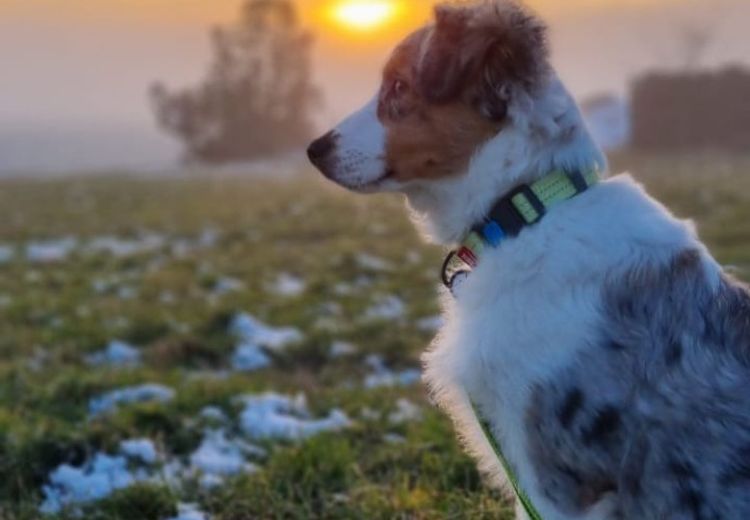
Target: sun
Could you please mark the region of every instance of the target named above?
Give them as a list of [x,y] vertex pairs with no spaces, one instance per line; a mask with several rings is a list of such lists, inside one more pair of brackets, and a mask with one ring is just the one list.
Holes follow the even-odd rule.
[[386,25],[396,17],[401,9],[401,4],[393,0],[344,0],[333,5],[331,9],[331,16],[336,23],[346,28],[361,31],[371,31],[377,29]]

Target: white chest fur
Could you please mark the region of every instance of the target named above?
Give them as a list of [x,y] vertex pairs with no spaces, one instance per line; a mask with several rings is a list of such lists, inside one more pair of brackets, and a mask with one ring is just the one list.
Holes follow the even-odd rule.
[[468,449],[479,461],[481,469],[503,481],[502,469],[476,421],[468,398],[480,407],[511,465],[516,469],[519,481],[545,519],[561,518],[535,490],[535,478],[526,453],[525,418],[533,385],[544,382],[571,363],[579,350],[596,343],[599,331],[600,290],[605,280],[645,263],[668,263],[674,254],[689,248],[702,249],[690,225],[676,220],[660,205],[651,199],[627,176],[606,182],[583,195],[556,208],[541,223],[523,232],[521,236],[486,253],[479,266],[459,290],[456,298],[445,295],[446,326],[425,356],[426,380],[439,404],[451,415]]

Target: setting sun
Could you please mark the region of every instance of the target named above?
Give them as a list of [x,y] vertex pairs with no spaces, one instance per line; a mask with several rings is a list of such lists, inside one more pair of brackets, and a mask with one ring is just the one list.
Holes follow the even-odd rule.
[[343,1],[333,6],[331,12],[334,19],[337,23],[345,27],[358,30],[371,30],[383,26],[396,17],[401,6],[396,2],[392,0],[350,0]]

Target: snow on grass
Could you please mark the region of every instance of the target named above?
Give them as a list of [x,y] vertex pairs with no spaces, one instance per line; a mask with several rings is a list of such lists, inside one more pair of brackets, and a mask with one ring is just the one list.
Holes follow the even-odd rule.
[[342,296],[348,296],[354,293],[354,288],[351,284],[344,282],[339,282],[333,286],[333,291],[335,295]]
[[364,315],[366,319],[373,320],[393,320],[403,318],[406,311],[406,307],[403,301],[396,296],[392,295],[384,296],[378,298],[373,305],[366,310]]
[[235,278],[227,277],[221,277],[213,284],[212,293],[215,296],[223,296],[234,292],[238,292],[244,290],[246,286],[242,281]]
[[242,343],[236,347],[231,359],[231,364],[233,369],[240,372],[247,372],[254,371],[269,367],[272,362],[268,355],[257,345],[253,343]]
[[385,364],[384,360],[380,356],[374,355],[369,355],[365,362],[372,369],[372,373],[365,377],[364,386],[369,389],[384,387],[409,386],[413,385],[419,382],[421,378],[421,374],[419,370],[415,369],[408,369],[398,372],[390,370]]
[[171,247],[172,254],[176,257],[182,258],[196,251],[208,249],[215,247],[219,242],[221,238],[221,233],[216,229],[212,228],[208,228],[203,230],[199,236],[195,238],[185,238],[174,241]]
[[354,354],[357,350],[356,346],[351,343],[342,341],[336,341],[331,345],[329,354],[331,358],[335,359],[348,356]]
[[244,408],[240,416],[240,422],[242,430],[253,439],[302,440],[326,431],[336,431],[347,427],[352,423],[343,411],[336,409],[332,410],[326,418],[320,419],[310,419],[304,395],[293,398],[274,393],[266,393],[261,395],[243,397]]
[[214,406],[208,406],[203,408],[200,412],[200,417],[204,419],[210,421],[221,422],[225,422],[229,419],[221,408]]
[[397,401],[395,410],[389,415],[388,419],[391,424],[402,424],[408,422],[420,421],[422,417],[422,412],[421,408],[409,400],[404,398],[402,398]]
[[412,250],[406,254],[405,259],[407,263],[412,265],[421,263],[423,260],[422,254],[418,251]]
[[[149,473],[144,468],[133,470],[129,469],[128,457],[121,455],[112,456],[98,452],[91,461],[80,467],[76,467],[66,464],[61,465],[51,472],[48,482],[43,488],[44,500],[40,507],[41,512],[47,514],[56,514],[68,507],[84,504],[105,498],[115,491],[149,479]],[[142,449],[143,445],[139,445],[138,449]]]
[[225,477],[237,475],[241,473],[253,473],[258,469],[255,465],[247,461],[247,455],[265,456],[265,452],[261,449],[248,444],[240,440],[230,440],[223,430],[206,431],[200,447],[190,456],[191,472],[199,472],[202,486],[210,488],[222,483]]
[[171,388],[157,384],[146,384],[142,385],[129,387],[112,391],[101,396],[90,400],[89,405],[89,411],[94,416],[102,414],[110,411],[121,405],[126,404],[150,402],[168,402],[174,398],[175,392]]
[[439,315],[427,317],[421,319],[416,322],[416,325],[418,329],[424,332],[435,332],[441,329],[445,322],[443,317]]
[[307,285],[303,279],[288,273],[281,273],[274,282],[268,288],[269,291],[284,297],[295,297],[300,295],[305,292]]
[[91,365],[98,366],[109,366],[120,367],[127,366],[131,367],[140,365],[141,359],[141,352],[133,346],[127,343],[117,340],[112,340],[104,350],[93,354],[86,357],[86,362]]
[[230,324],[229,331],[245,343],[252,344],[274,351],[280,351],[285,347],[291,344],[299,342],[303,339],[301,332],[297,329],[290,327],[285,327],[275,328],[264,324],[255,318],[246,313],[240,313],[235,316]]
[[113,236],[102,236],[93,239],[86,244],[85,251],[88,253],[100,253],[108,254],[117,258],[125,258],[158,251],[164,248],[167,243],[166,238],[159,234],[155,233],[146,233],[134,238],[121,238]]
[[178,506],[178,515],[166,520],[208,520],[208,516],[203,512],[199,508],[196,504],[184,503],[179,503]]
[[360,253],[356,258],[357,263],[361,268],[372,271],[385,271],[393,269],[390,263],[383,259],[373,255],[365,253]]
[[406,443],[407,439],[403,436],[398,434],[392,433],[388,433],[383,435],[383,439],[387,444],[396,445],[401,445]]
[[25,254],[28,261],[34,263],[52,263],[64,261],[69,257],[78,245],[78,240],[69,236],[64,238],[32,242],[27,243],[25,250]]
[[4,264],[10,262],[14,258],[15,254],[15,247],[8,245],[0,244],[0,264]]
[[120,452],[130,458],[138,460],[146,464],[156,464],[158,457],[158,453],[152,441],[148,439],[135,439],[131,440],[122,441],[120,445]]

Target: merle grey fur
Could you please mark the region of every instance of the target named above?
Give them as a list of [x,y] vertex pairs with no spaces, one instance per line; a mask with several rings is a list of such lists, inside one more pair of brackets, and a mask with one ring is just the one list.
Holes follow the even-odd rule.
[[551,380],[537,386],[526,419],[530,451],[539,484],[547,498],[568,514],[576,515],[609,493],[615,504],[615,518],[647,520],[750,519],[750,295],[744,287],[724,276],[718,291],[708,278],[699,251],[685,251],[667,267],[635,270],[623,278],[610,280],[603,291],[604,309],[600,342],[588,346],[574,363]]

